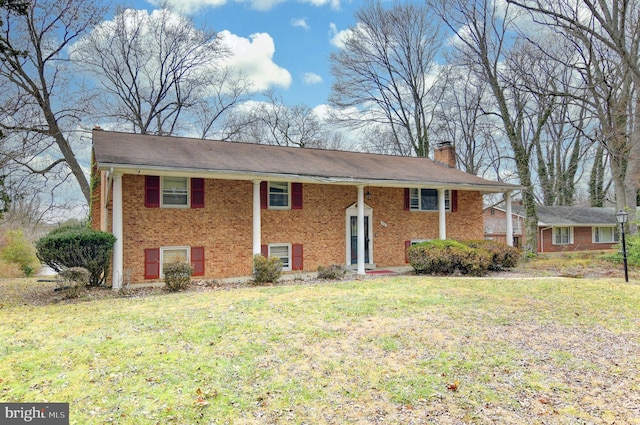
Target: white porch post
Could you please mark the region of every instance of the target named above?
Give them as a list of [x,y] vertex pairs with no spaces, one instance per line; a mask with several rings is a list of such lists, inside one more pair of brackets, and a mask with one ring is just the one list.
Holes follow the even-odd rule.
[[438,200],[439,222],[439,240],[446,240],[446,220],[445,197],[445,189],[438,189],[438,194],[437,198]]
[[365,245],[364,222],[364,186],[358,186],[357,189],[357,255],[357,275],[365,275]]
[[505,192],[506,214],[506,242],[507,246],[513,246],[513,226],[512,209],[512,205],[511,192]]
[[123,222],[122,199],[122,175],[118,173],[113,175],[113,187],[112,198],[113,202],[112,219],[112,232],[116,239],[114,246],[113,253],[112,284],[112,289],[117,290],[121,288],[123,275]]
[[257,180],[253,180],[253,228],[252,232],[253,238],[253,255],[261,254],[261,214],[260,191],[260,187],[261,181]]

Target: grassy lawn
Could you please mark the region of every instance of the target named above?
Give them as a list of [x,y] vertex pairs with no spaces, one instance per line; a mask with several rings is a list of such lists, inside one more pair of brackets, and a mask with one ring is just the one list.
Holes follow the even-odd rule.
[[69,402],[72,424],[426,424],[496,423],[509,424],[640,423],[640,284],[625,284],[620,278],[594,279],[556,278],[488,279],[401,276],[357,281],[169,293],[152,293],[136,297],[109,298],[37,306],[7,295],[34,291],[35,281],[0,281],[0,361],[0,402]]

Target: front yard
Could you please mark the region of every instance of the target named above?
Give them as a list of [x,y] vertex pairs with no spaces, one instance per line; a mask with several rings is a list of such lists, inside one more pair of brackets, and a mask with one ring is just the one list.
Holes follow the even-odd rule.
[[545,277],[531,278],[457,278],[398,276],[355,281],[196,291],[174,294],[153,292],[139,296],[42,305],[6,295],[18,292],[36,294],[35,281],[0,281],[0,402],[69,402],[72,424],[426,424],[496,423],[511,424],[640,423],[640,284],[626,284],[619,277],[591,279]]

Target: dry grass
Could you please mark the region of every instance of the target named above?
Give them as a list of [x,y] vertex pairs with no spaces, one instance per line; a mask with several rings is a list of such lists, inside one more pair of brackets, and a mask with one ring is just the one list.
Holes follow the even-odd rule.
[[42,305],[44,288],[31,281],[0,281],[0,341],[0,401],[69,401],[74,424],[224,424],[511,424],[640,423],[640,286],[614,278],[509,278],[499,275],[489,278],[443,278],[404,276],[332,283],[316,283],[227,290],[203,288],[173,295],[150,289],[125,298],[109,292],[90,291],[79,301],[58,300],[55,304]]

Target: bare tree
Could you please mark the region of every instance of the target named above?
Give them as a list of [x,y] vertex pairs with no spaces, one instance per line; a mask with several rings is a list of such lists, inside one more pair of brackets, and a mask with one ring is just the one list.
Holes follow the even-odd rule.
[[530,12],[534,20],[543,25],[552,27],[572,42],[583,59],[580,67],[589,90],[589,96],[593,99],[591,103],[601,122],[601,140],[609,154],[611,173],[615,186],[617,208],[627,207],[635,211],[640,171],[640,100],[635,91],[640,84],[640,5],[637,0],[613,0],[609,1],[591,0],[506,0],[510,3]]
[[105,10],[95,1],[80,0],[32,0],[25,16],[6,15],[2,36],[7,48],[0,50],[0,128],[6,133],[20,135],[30,134],[39,136],[34,139],[41,144],[28,151],[39,156],[27,158],[11,158],[22,163],[30,172],[45,176],[63,169],[70,171],[80,187],[87,204],[90,199],[89,183],[69,137],[78,126],[86,108],[74,94],[78,93],[73,89],[66,51],[72,43],[100,20]]
[[535,253],[536,249],[537,220],[534,180],[531,166],[536,140],[540,138],[541,132],[551,113],[553,106],[552,98],[548,96],[534,97],[530,91],[518,90],[519,85],[512,69],[508,69],[509,58],[518,52],[512,42],[514,34],[514,16],[509,9],[489,0],[470,3],[464,0],[435,0],[429,2],[433,9],[456,35],[457,61],[480,79],[487,82],[495,107],[486,112],[494,115],[501,124],[500,130],[507,141],[520,182],[525,188],[522,192],[523,204],[525,215],[526,238],[525,251]]
[[211,74],[216,71],[218,62],[228,54],[214,32],[195,29],[191,20],[173,13],[167,9],[156,10],[150,14],[146,12],[120,8],[113,20],[104,22],[98,26],[75,46],[71,54],[72,59],[93,73],[99,81],[102,103],[99,110],[105,118],[110,118],[138,133],[171,135],[184,128],[185,124],[181,119],[184,112],[200,104],[212,81]]
[[342,49],[330,56],[331,70],[335,78],[329,102],[338,109],[358,109],[365,113],[357,114],[346,114],[336,117],[339,121],[353,128],[368,126],[383,126],[389,128],[383,132],[392,135],[393,150],[398,154],[424,156],[429,155],[429,125],[431,118],[429,97],[434,97],[431,81],[435,73],[435,58],[441,45],[441,34],[426,6],[407,2],[394,4],[387,10],[380,0],[370,0],[356,12],[357,25],[351,28]]

